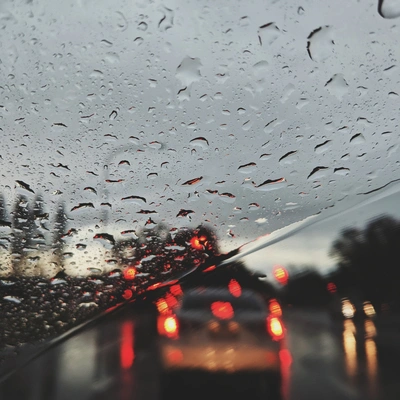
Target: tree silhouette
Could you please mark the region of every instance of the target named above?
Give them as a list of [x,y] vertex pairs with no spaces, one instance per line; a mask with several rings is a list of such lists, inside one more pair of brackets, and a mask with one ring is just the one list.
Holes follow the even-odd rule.
[[[0,228],[6,228],[11,226],[11,223],[9,222],[7,209],[5,200],[3,194],[0,193]],[[6,236],[0,235],[0,249],[7,250],[9,249],[9,244],[10,240],[6,234]]]
[[31,246],[37,250],[42,251],[46,250],[48,242],[46,236],[48,236],[48,229],[45,225],[45,221],[49,218],[49,214],[44,212],[44,208],[43,199],[41,195],[37,195],[34,200],[32,210],[31,210],[33,222],[32,235],[31,242]]
[[14,274],[19,275],[23,274],[22,267],[23,263],[22,262],[24,258],[28,253],[32,242],[31,242],[34,224],[33,215],[29,208],[29,203],[27,197],[23,195],[18,195],[16,199],[12,213],[12,236],[11,241],[12,263]]
[[310,307],[322,307],[327,305],[330,300],[330,294],[326,288],[326,281],[313,266],[303,266],[302,271],[291,276],[287,284],[283,289],[283,295],[287,303],[297,306]]
[[67,224],[67,216],[65,212],[65,202],[58,202],[55,214],[53,221],[53,226],[52,249],[54,256],[55,254],[55,259],[58,265],[62,267],[63,259],[64,244],[63,238],[66,232]]
[[385,216],[372,221],[363,229],[349,228],[344,230],[339,238],[334,241],[330,253],[331,256],[337,259],[339,270],[346,274],[351,285],[361,292],[365,300],[369,300],[379,306],[385,302],[396,302],[398,305],[400,301],[400,269],[397,264],[400,258],[400,222],[391,217]]

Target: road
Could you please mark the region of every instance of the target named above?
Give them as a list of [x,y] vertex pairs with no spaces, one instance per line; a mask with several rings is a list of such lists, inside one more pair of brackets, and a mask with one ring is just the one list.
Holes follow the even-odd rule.
[[[180,384],[167,393],[162,393],[160,385],[156,346],[154,321],[151,314],[140,313],[128,306],[73,336],[47,351],[0,384],[0,399],[5,400],[65,400],[70,399],[89,400],[130,399],[145,400],[189,398],[193,399],[236,398],[245,396],[251,399],[255,397],[250,387],[244,386],[245,380],[241,378],[225,381],[216,377],[207,380],[207,384],[199,378],[188,385]],[[392,320],[379,319],[355,322],[351,320],[342,321],[334,320],[324,311],[286,311],[287,340],[286,345],[291,354],[293,362],[282,367],[284,400],[351,400],[400,399],[400,389],[398,360],[400,355],[400,329]],[[224,394],[221,398],[221,389]]]

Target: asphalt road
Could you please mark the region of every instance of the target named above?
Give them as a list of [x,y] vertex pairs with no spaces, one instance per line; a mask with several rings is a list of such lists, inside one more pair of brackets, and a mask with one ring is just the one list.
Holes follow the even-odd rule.
[[[246,397],[250,399],[256,398],[256,393],[244,376],[226,380],[219,377],[196,377],[191,381],[184,381],[164,393],[161,389],[153,319],[150,315],[140,314],[130,307],[126,307],[120,311],[105,318],[98,324],[85,329],[47,351],[11,376],[0,384],[0,399],[5,400],[17,399],[22,400],[91,400],[130,399],[145,400],[189,398],[228,399]],[[399,324],[390,319],[383,318],[358,322],[333,320],[323,311],[291,311],[286,312],[287,340],[286,345],[292,356],[292,362],[282,366],[284,399],[297,400],[351,400],[400,399],[400,383],[399,378],[400,335]]]

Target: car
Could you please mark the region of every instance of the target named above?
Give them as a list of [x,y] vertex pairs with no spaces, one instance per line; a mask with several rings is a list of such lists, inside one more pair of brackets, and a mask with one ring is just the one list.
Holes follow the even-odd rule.
[[165,388],[178,377],[189,373],[212,374],[220,374],[231,377],[244,374],[254,379],[261,393],[269,393],[279,397],[281,388],[280,353],[285,335],[285,328],[280,316],[269,311],[261,296],[250,290],[244,288],[239,296],[235,296],[225,288],[193,289],[184,294],[180,306],[172,313],[159,315],[157,325],[163,382]]

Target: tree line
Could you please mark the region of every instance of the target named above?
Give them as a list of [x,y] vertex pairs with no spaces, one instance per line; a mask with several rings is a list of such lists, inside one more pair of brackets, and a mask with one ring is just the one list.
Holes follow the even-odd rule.
[[[21,194],[17,195],[10,213],[8,209],[4,196],[0,193],[0,228],[3,233],[0,237],[0,250],[3,255],[9,254],[12,274],[17,276],[26,274],[27,261],[38,257],[38,252],[51,251],[55,263],[62,265],[62,261],[64,244],[62,238],[66,229],[67,217],[65,211],[65,203],[61,202],[57,203],[52,219],[45,209],[43,198],[41,195],[36,195],[33,200],[29,201],[27,197]],[[39,274],[43,271],[34,271],[35,274]],[[4,263],[4,259],[0,262]]]

